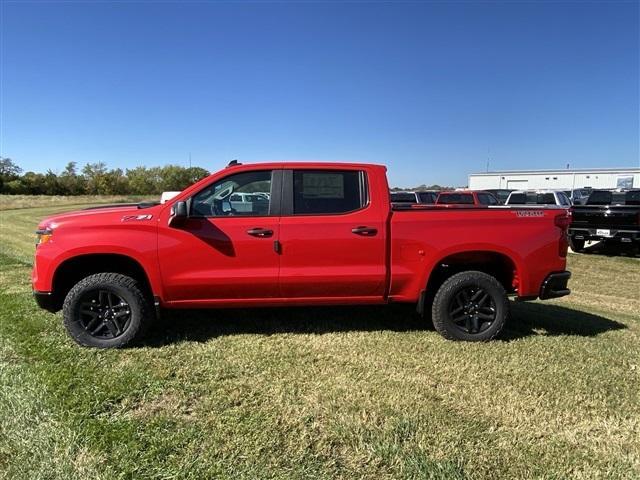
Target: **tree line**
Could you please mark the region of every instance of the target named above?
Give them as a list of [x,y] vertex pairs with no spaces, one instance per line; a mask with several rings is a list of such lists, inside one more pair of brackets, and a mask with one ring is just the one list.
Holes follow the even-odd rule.
[[184,167],[176,165],[169,165],[161,167],[149,167],[141,166],[130,169],[109,169],[104,162],[90,163],[79,169],[76,162],[69,162],[61,173],[56,173],[49,169],[46,173],[24,172],[12,159],[0,157],[0,194],[56,195],[142,195],[159,194],[164,191],[179,191],[210,174],[206,169],[199,167]]

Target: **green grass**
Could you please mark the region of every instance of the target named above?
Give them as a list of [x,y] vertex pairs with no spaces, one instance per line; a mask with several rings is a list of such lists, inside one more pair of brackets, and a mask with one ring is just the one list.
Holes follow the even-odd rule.
[[413,315],[411,308],[311,308],[178,312],[167,314],[144,346],[116,352],[78,348],[65,334],[60,317],[37,309],[31,297],[29,279],[34,224],[57,207],[0,212],[0,457],[0,477],[14,479],[65,478],[315,478],[639,478],[640,469],[640,260],[599,255],[570,255],[573,294],[565,299],[512,305],[513,319],[501,340],[486,344],[448,343]]

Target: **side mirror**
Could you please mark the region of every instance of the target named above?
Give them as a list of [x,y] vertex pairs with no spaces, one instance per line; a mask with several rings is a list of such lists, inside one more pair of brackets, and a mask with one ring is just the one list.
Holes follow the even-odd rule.
[[179,201],[174,204],[171,209],[171,215],[168,222],[169,226],[176,227],[183,225],[188,217],[187,204],[183,201]]

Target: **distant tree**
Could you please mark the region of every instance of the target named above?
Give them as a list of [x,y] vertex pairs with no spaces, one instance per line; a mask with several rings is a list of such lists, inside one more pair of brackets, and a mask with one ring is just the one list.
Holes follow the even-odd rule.
[[182,190],[196,181],[207,176],[208,172],[204,169],[197,167],[186,168],[175,165],[168,165],[161,168],[160,174],[161,180],[161,187],[162,191],[180,191]]
[[154,195],[167,190],[182,190],[193,183],[209,175],[208,171],[199,167],[184,167],[176,165],[168,165],[164,167],[138,167],[124,171],[119,168],[109,170],[104,162],[90,163],[84,166],[79,174],[76,162],[69,162],[59,175],[50,169],[44,174],[29,171],[20,176],[22,170],[9,158],[0,158],[0,193],[21,194],[74,195],[84,194],[105,195],[139,194],[144,195]]
[[140,195],[159,194],[161,190],[161,181],[160,168],[156,167],[148,168],[144,166],[140,166],[132,169],[127,169],[126,174],[129,184],[130,193]]
[[82,170],[83,175],[86,181],[86,193],[94,195],[102,194],[107,188],[106,183],[107,181],[106,176],[107,170],[105,162],[98,162],[96,163],[90,163],[84,166]]
[[100,194],[112,195],[127,194],[129,193],[128,180],[121,169],[118,168],[107,171],[104,175],[104,182]]
[[4,184],[16,180],[22,171],[22,169],[9,158],[4,157],[0,157],[0,193],[4,193]]
[[78,195],[85,192],[85,180],[83,176],[77,174],[77,162],[69,162],[58,178],[58,182],[63,195]]
[[42,174],[28,171],[20,178],[21,184],[22,182],[22,187],[18,193],[34,195],[39,195],[46,194],[45,183],[45,176]]

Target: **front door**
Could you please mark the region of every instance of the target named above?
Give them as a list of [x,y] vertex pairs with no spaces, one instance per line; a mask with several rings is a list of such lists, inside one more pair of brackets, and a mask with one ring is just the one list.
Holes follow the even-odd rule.
[[272,200],[272,190],[280,187],[279,177],[281,170],[265,170],[235,173],[212,183],[190,198],[189,217],[183,225],[176,227],[168,226],[168,214],[163,215],[160,222],[158,240],[158,251],[160,267],[167,301],[207,301],[227,299],[270,299],[278,296],[279,255],[274,246],[279,237],[278,215]]
[[[283,176],[283,201],[280,222],[281,259],[280,268],[280,294],[284,298],[334,299],[359,298],[366,301],[373,298],[382,299],[384,294],[386,273],[385,250],[385,209],[380,205],[372,205],[369,199],[369,187],[365,171],[355,168],[351,170],[308,169],[285,170]],[[373,198],[380,202],[378,195],[388,195],[388,192],[376,192]]]

